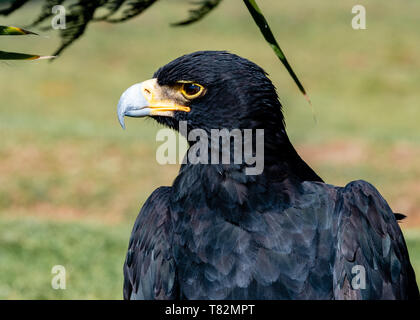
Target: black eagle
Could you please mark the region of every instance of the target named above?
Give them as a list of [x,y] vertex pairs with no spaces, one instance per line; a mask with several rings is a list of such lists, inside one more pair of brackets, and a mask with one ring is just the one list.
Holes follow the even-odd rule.
[[[275,88],[263,70],[255,64],[236,55],[221,51],[202,51],[180,57],[158,70],[152,79],[132,86],[121,97],[118,107],[119,122],[124,126],[124,116],[142,117],[147,115],[177,131],[180,121],[186,121],[189,130],[200,129],[208,133],[213,129],[264,129],[264,169],[261,174],[253,175],[246,174],[247,163],[208,164],[185,162],[171,187],[161,187],[154,191],[142,208],[133,227],[124,267],[124,299],[419,299],[419,293],[404,238],[393,212],[381,195],[370,183],[361,180],[351,182],[343,188],[327,184],[300,158],[287,136],[282,110]],[[208,139],[209,154],[218,142]],[[195,142],[189,142],[191,149]]]

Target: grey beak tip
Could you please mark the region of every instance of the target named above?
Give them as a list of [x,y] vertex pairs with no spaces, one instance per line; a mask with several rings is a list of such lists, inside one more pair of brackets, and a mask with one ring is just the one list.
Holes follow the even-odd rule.
[[125,127],[124,116],[120,117],[119,118],[119,122],[123,130],[125,130]]
[[146,108],[148,106],[148,102],[145,98],[141,92],[142,83],[138,83],[131,86],[122,94],[118,103],[117,110],[117,114],[120,125],[125,131],[125,116],[134,117],[141,117],[148,116],[150,112],[150,109]]
[[125,131],[125,123],[124,119],[125,117],[125,113],[123,109],[122,103],[121,99],[118,104],[117,112],[118,120],[123,130],[124,129]]

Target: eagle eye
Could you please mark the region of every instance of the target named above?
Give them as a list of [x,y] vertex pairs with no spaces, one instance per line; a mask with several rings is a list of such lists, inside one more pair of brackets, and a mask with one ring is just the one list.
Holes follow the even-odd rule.
[[203,93],[204,89],[204,87],[196,83],[182,83],[181,89],[181,93],[183,94],[185,98],[189,99],[193,99],[198,97]]

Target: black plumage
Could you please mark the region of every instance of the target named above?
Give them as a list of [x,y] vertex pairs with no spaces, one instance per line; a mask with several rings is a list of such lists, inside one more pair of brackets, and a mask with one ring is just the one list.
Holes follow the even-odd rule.
[[[282,111],[274,86],[261,68],[246,59],[225,52],[205,51],[180,57],[157,71],[155,77],[160,86],[169,88],[182,79],[199,83],[206,88],[206,94],[189,102],[191,113],[175,112],[173,117],[155,116],[157,121],[177,130],[179,120],[187,121],[189,129],[199,128],[209,132],[214,128],[264,129],[264,172],[259,175],[245,175],[245,164],[183,164],[172,186],[159,188],[147,200],[135,222],[124,267],[124,299],[418,299],[419,294],[404,238],[393,212],[377,190],[366,181],[354,181],[342,188],[327,184],[298,156],[286,133]],[[362,266],[366,274],[366,289],[353,289],[352,284],[354,266]]]

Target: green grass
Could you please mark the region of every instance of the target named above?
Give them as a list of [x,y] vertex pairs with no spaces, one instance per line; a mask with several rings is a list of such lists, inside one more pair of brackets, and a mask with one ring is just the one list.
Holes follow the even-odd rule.
[[[127,130],[121,130],[116,117],[116,105],[121,93],[131,85],[151,77],[157,68],[182,54],[198,50],[227,50],[255,61],[267,71],[275,84],[284,107],[289,135],[303,157],[327,182],[339,185],[362,178],[374,184],[389,202],[393,209],[409,216],[404,223],[413,262],[419,270],[420,216],[420,132],[418,128],[420,92],[418,86],[420,75],[418,12],[420,3],[414,0],[384,2],[380,0],[358,1],[367,8],[367,30],[355,31],[351,27],[353,1],[278,0],[260,1],[260,5],[289,60],[311,97],[318,122],[314,123],[309,106],[258,31],[241,0],[226,0],[202,22],[188,27],[171,28],[168,24],[186,17],[187,1],[160,1],[139,18],[123,24],[92,24],[85,35],[53,62],[30,62],[0,63],[0,240],[0,298],[121,298],[122,264],[131,226],[140,206],[156,187],[171,184],[179,166],[160,166],[155,159],[155,134],[160,127],[152,121],[127,118]],[[60,42],[55,31],[49,37],[1,38],[1,50],[52,54]],[[61,293],[51,289],[51,267],[56,264],[69,265],[68,289]],[[28,25],[28,17],[34,18],[34,8],[29,7],[20,14],[1,20],[4,25]]]
[[[0,219],[0,299],[122,299],[122,268],[128,243],[128,237],[130,230],[127,225],[106,226],[101,224],[41,222],[31,219],[23,220],[12,220]],[[63,265],[66,269],[66,290],[56,290],[52,288],[51,283],[53,276],[51,270],[54,265]]]

